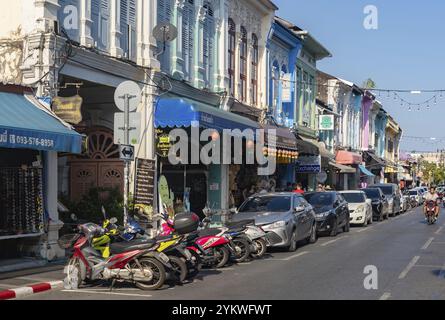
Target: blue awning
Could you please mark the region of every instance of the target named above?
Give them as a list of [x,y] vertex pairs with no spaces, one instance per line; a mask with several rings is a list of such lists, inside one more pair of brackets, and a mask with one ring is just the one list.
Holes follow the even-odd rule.
[[21,148],[48,151],[54,151],[74,153],[81,153],[82,136],[67,126],[63,124],[61,120],[36,102],[34,103],[29,99],[21,94],[5,92],[0,92],[0,110],[1,114],[0,121],[0,147],[11,148]]
[[246,129],[256,130],[260,127],[258,123],[242,116],[208,105],[187,99],[177,98],[162,98],[157,101],[154,123],[156,128],[175,127],[197,127],[213,129],[220,131],[224,129],[239,129],[242,131]]
[[368,170],[365,166],[361,165],[359,165],[359,167],[362,173],[367,176],[372,177],[376,176]]

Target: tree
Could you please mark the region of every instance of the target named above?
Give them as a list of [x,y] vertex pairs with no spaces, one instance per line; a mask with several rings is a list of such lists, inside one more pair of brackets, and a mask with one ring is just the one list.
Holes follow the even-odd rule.
[[439,164],[423,161],[422,161],[420,165],[420,169],[423,175],[423,179],[424,181],[429,183],[435,185],[442,183],[445,181],[445,168],[443,164],[437,165]]
[[362,87],[365,89],[375,89],[377,86],[375,82],[370,78],[369,78],[363,82]]

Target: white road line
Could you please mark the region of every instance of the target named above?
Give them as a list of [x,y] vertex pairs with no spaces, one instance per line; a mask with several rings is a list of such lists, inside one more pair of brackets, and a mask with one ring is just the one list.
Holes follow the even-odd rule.
[[439,234],[443,229],[443,226],[441,226],[441,228],[440,226],[438,230],[436,230],[435,234]]
[[444,266],[434,265],[423,265],[417,264],[413,267],[428,268],[435,269],[439,268],[439,269],[443,267]]
[[113,295],[131,296],[138,297],[152,297],[152,295],[133,294],[129,293],[125,293],[109,292],[104,292],[89,290],[75,289],[77,290],[60,290],[63,292],[82,293],[98,294]]
[[327,242],[320,245],[324,247],[325,246],[329,245],[338,241],[342,239],[348,238],[345,236],[346,237],[341,237]]
[[281,260],[288,261],[295,258],[299,257],[308,253],[309,253],[308,251],[304,251],[302,252],[301,252],[297,254],[293,255],[283,259]]
[[4,283],[0,283],[0,287],[5,288],[15,288],[20,287],[20,285],[12,284]]
[[434,240],[434,237],[430,237],[432,238],[429,238],[421,249],[422,250],[426,250]]
[[28,277],[17,277],[19,278],[15,278],[21,280],[26,280],[33,281],[37,283],[38,282],[49,282],[55,280],[53,279],[36,278]]
[[391,297],[391,293],[387,292],[383,294],[379,299],[380,300],[387,300]]
[[369,230],[370,230],[370,229],[368,226],[367,228],[363,228],[355,232],[358,233],[364,232]]
[[420,258],[420,256],[415,256],[410,262],[407,266],[402,272],[399,276],[398,279],[404,279],[412,268],[414,267],[417,262]]

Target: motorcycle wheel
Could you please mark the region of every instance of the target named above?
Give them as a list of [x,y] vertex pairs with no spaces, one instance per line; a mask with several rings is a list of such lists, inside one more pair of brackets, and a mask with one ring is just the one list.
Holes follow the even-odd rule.
[[238,263],[244,262],[250,255],[250,244],[248,240],[244,238],[234,238],[232,241],[235,246],[235,248],[236,252],[234,257],[233,258],[234,261]]
[[215,266],[216,268],[220,268],[224,267],[227,263],[229,259],[230,255],[229,251],[226,247],[220,246],[213,248],[213,253],[215,257],[215,262],[216,260]]
[[257,239],[256,239],[252,242],[254,242],[256,247],[258,248],[256,252],[252,252],[251,255],[252,258],[261,258],[266,253],[267,249],[267,244],[265,240],[261,238]]
[[184,282],[186,278],[188,273],[188,269],[186,263],[180,258],[176,256],[168,256],[170,260],[170,264],[172,265],[173,269],[168,271],[169,276],[168,279],[172,281],[177,281],[180,285]]
[[[140,265],[145,269],[151,269],[152,275],[152,279],[148,281],[136,281],[135,284],[139,289],[144,290],[155,290],[160,288],[164,285],[166,278],[166,274],[165,269],[163,264],[156,259],[150,257],[146,257],[139,260]],[[137,265],[132,266],[137,268]]]
[[77,289],[81,286],[82,282],[80,266],[80,262],[78,258],[71,258],[68,263],[66,269],[67,267],[67,272],[68,272],[64,280],[64,285],[65,289]]

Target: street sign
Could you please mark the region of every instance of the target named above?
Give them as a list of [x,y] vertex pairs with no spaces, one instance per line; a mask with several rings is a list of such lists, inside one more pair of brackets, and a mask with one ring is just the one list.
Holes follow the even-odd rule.
[[291,82],[291,74],[289,73],[287,73],[282,76],[281,87],[282,85],[282,94],[281,99],[283,103],[288,103],[292,102]]
[[121,111],[125,111],[125,96],[128,95],[128,102],[129,112],[135,111],[140,102],[141,98],[141,89],[137,83],[132,81],[124,81],[116,88],[114,96],[114,100],[116,105]]
[[[139,143],[141,117],[141,113],[137,112],[130,112],[129,115],[129,139],[128,143],[134,145]],[[124,113],[119,112],[114,114],[114,143],[118,145],[125,144],[124,116]]]
[[120,159],[122,160],[129,161],[133,161],[134,159],[134,146],[130,145],[119,145],[119,151]]

